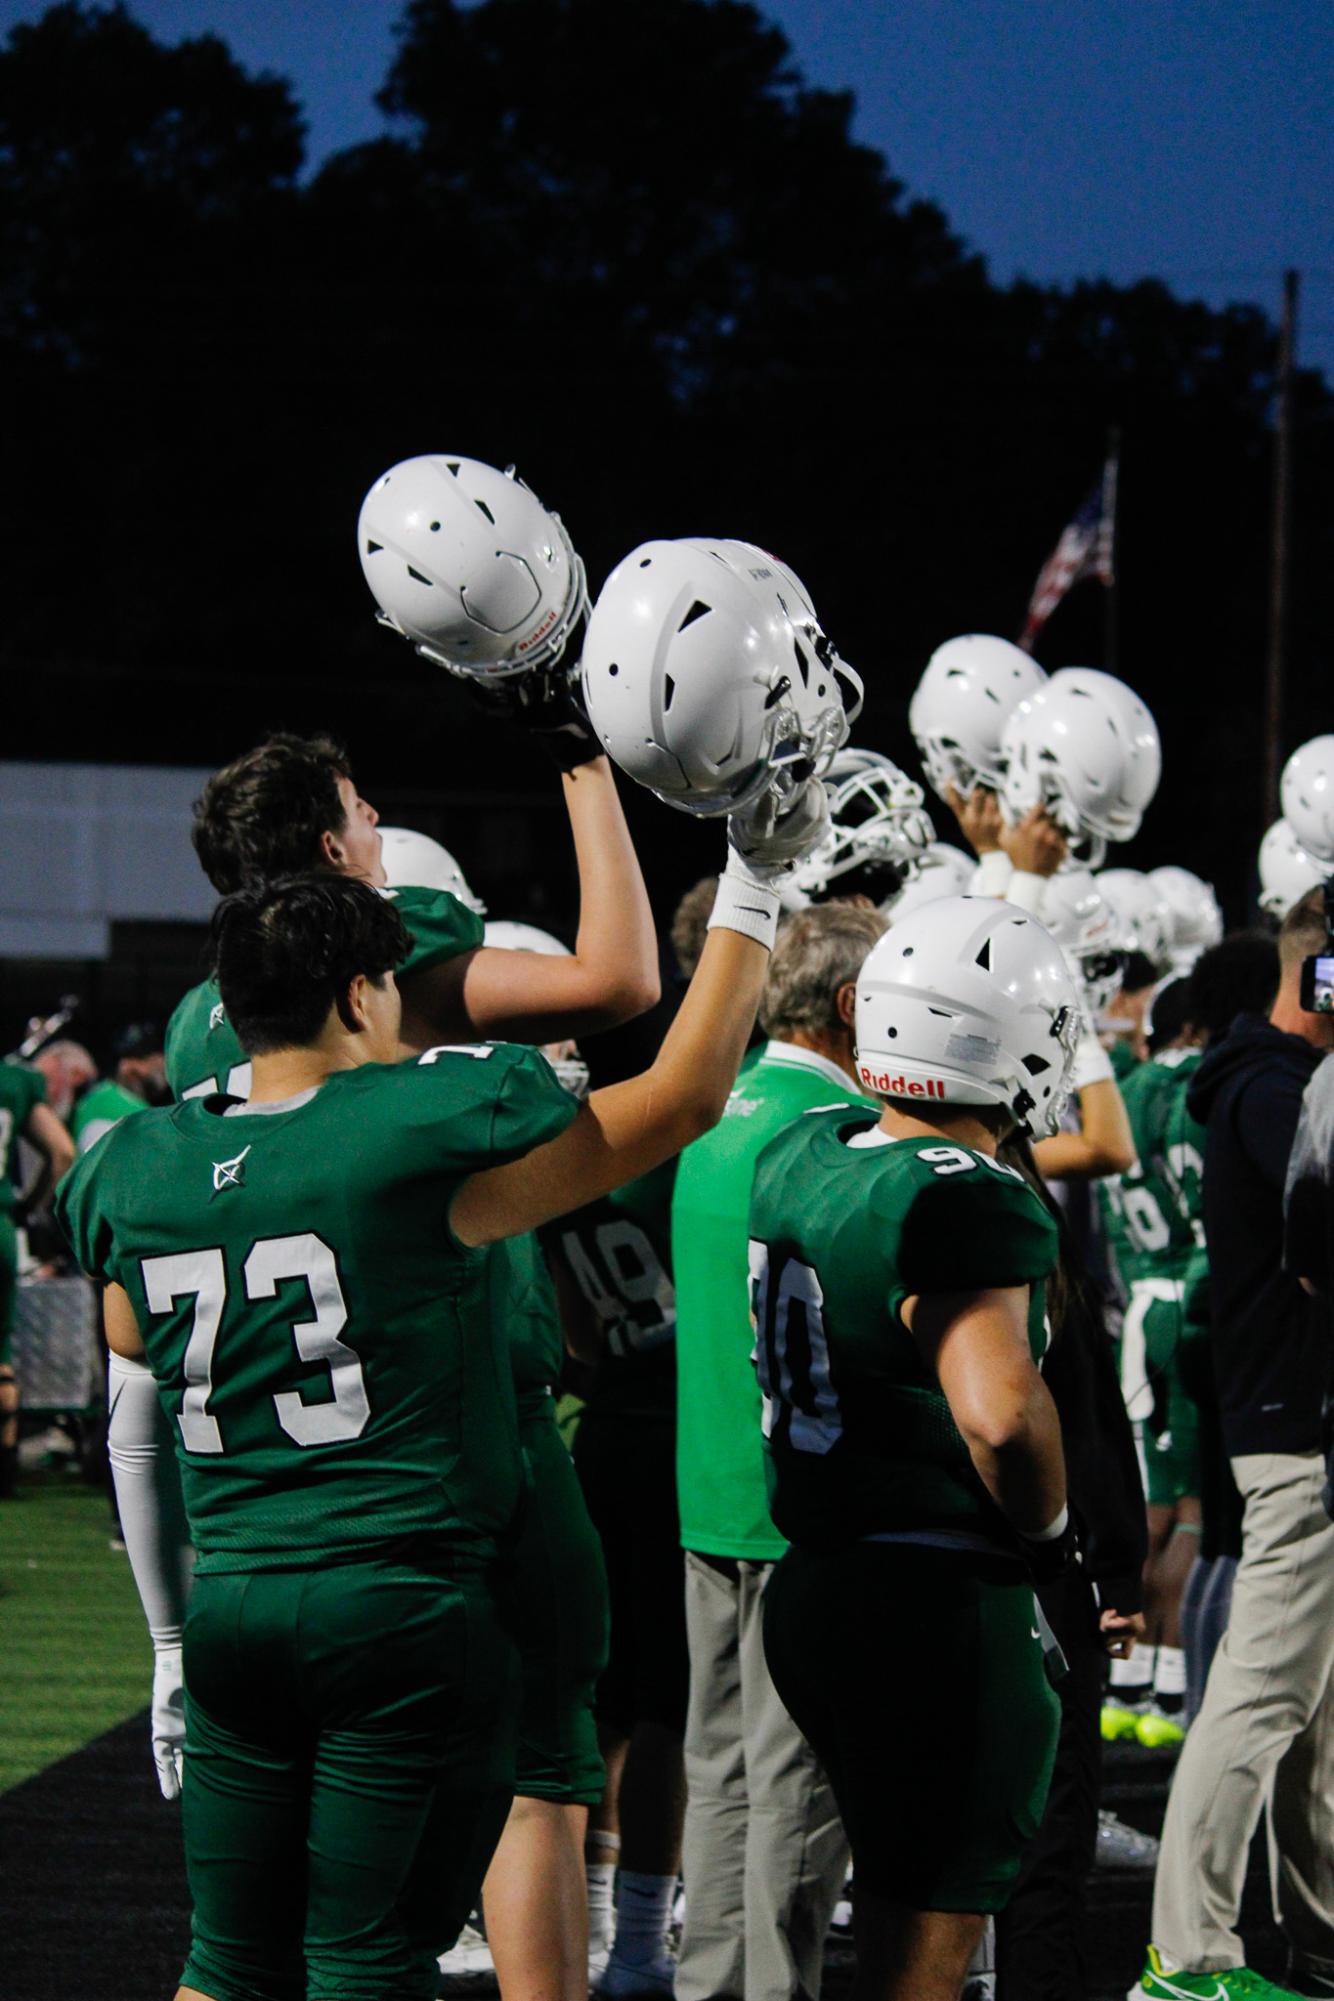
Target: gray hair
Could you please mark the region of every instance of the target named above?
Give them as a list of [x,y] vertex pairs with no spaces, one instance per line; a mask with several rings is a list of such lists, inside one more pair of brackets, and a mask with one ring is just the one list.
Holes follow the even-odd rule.
[[889,926],[879,911],[839,900],[805,909],[788,918],[781,928],[771,959],[759,1009],[760,1024],[767,1035],[781,1040],[797,1030],[816,1037],[836,1031],[840,1025],[836,1001],[840,988],[856,980],[867,954]]

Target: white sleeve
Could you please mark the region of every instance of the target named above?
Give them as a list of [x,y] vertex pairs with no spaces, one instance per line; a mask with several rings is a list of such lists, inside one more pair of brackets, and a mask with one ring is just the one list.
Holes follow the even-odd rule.
[[192,1574],[193,1556],[169,1422],[161,1406],[152,1374],[146,1363],[112,1354],[109,1359],[109,1402],[108,1443],[120,1520],[134,1579],[155,1649],[179,1647]]
[[1003,848],[989,851],[980,857],[967,893],[977,896],[1004,898],[1013,872],[1013,865]]

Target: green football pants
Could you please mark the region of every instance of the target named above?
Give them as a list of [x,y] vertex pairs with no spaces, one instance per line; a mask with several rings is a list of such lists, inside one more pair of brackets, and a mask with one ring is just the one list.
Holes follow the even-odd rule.
[[604,1557],[568,1449],[556,1425],[554,1403],[547,1397],[539,1411],[522,1415],[520,1435],[531,1482],[527,1509],[514,1557],[513,1595],[523,1673],[514,1791],[520,1796],[594,1805],[602,1799],[606,1770],[598,1749],[594,1707],[598,1679],[607,1661],[609,1633],[608,1598]]
[[858,1884],[914,1910],[993,1912],[1004,1906],[1045,1805],[1059,1727],[1059,1704],[1046,1679],[1032,1590],[1018,1565],[963,1551],[865,1541],[823,1553],[793,1548],[779,1561],[765,1589],[765,1654],[777,1692],[828,1773],[850,1843]]
[[518,1657],[498,1614],[491,1578],[430,1546],[402,1544],[372,1560],[301,1570],[196,1576],[185,1629],[186,1745],[183,1808],[187,1868],[194,1905],[191,1949],[181,1981],[218,2001],[429,2001],[435,1991],[436,1955],[453,1940],[473,1905],[512,1798]]

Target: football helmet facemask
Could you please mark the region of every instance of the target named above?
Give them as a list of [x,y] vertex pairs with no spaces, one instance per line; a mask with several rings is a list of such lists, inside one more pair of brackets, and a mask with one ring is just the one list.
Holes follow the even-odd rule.
[[[922,789],[885,755],[848,746],[835,754],[824,782],[831,821],[829,833],[781,885],[784,905],[795,910],[828,893],[832,886],[861,868],[888,879],[896,890],[918,866],[934,838],[931,822],[923,807]],[[888,881],[878,881],[869,893],[885,895]]]

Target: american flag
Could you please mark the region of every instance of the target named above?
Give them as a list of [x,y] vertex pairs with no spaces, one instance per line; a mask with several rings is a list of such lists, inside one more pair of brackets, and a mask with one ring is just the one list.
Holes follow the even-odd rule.
[[1033,590],[1019,644],[1030,653],[1043,626],[1069,589],[1085,576],[1094,576],[1108,587],[1114,582],[1114,547],[1117,475],[1117,458],[1109,455],[1100,480],[1070,521],[1041,571]]

